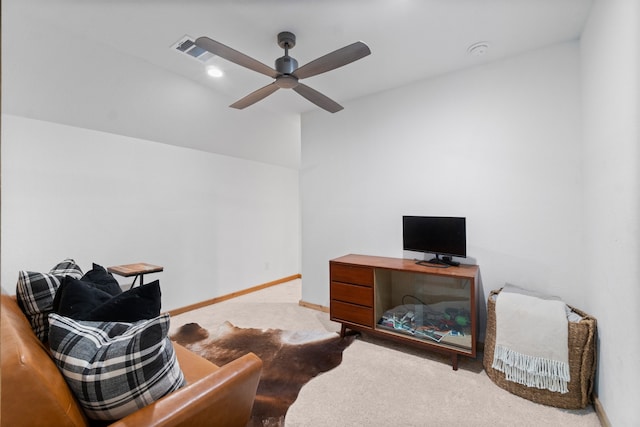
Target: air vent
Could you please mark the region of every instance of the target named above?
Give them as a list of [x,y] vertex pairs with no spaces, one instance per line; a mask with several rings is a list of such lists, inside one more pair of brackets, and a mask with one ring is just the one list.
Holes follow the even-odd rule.
[[195,45],[195,39],[186,35],[174,44],[171,48],[179,52],[181,52],[198,61],[204,63],[214,56],[213,54]]

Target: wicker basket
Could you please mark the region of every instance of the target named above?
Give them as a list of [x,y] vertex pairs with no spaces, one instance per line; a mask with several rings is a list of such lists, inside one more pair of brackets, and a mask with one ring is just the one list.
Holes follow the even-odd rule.
[[487,325],[484,349],[483,365],[490,379],[498,386],[512,393],[537,403],[567,409],[582,409],[592,402],[592,395],[596,361],[596,319],[583,312],[572,307],[570,308],[584,318],[579,322],[569,322],[568,342],[569,352],[570,381],[568,385],[568,393],[563,394],[543,389],[529,387],[505,379],[505,374],[492,368],[495,345],[496,322],[495,303],[492,297],[500,292],[495,290],[490,293],[487,305]]

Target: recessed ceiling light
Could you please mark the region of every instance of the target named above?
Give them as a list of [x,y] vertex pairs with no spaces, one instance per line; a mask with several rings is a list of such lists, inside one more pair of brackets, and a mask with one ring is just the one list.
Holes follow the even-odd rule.
[[489,43],[487,42],[479,42],[471,45],[467,50],[468,54],[472,55],[473,56],[482,56],[486,54],[489,48]]
[[223,72],[218,67],[212,66],[208,66],[207,69],[207,74],[212,77],[218,78],[223,76]]

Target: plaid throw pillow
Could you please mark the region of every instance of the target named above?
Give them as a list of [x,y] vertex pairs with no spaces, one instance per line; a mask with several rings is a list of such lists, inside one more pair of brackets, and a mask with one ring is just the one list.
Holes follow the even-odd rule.
[[76,279],[82,278],[82,272],[80,268],[73,259],[66,259],[55,266],[47,273],[42,273],[26,271],[20,271],[18,282],[16,286],[16,296],[18,304],[29,320],[32,328],[39,339],[44,342],[48,336],[48,314],[53,311],[53,301],[57,290],[62,280],[66,276],[70,276]]
[[165,314],[150,320],[146,320],[133,323],[78,321],[53,313],[49,315],[50,329],[49,341],[52,354],[55,361],[88,417],[99,420],[117,420],[153,402],[183,386],[185,381],[171,342],[167,336],[170,322],[169,315]]

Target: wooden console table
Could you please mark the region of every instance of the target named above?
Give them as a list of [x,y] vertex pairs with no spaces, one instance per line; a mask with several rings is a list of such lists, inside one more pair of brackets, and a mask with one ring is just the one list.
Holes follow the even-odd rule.
[[330,320],[342,323],[341,336],[350,329],[450,355],[453,369],[458,370],[458,355],[476,358],[477,320],[477,305],[476,286],[479,268],[474,265],[463,265],[445,268],[417,264],[414,260],[351,254],[330,261]]
[[131,286],[132,289],[138,277],[140,277],[140,286],[144,285],[143,284],[143,278],[144,274],[148,274],[163,271],[163,267],[155,265],[144,263],[135,263],[133,264],[121,265],[109,267],[107,269],[108,272],[119,275],[124,277],[128,277],[135,276]]

